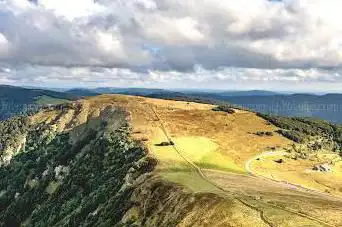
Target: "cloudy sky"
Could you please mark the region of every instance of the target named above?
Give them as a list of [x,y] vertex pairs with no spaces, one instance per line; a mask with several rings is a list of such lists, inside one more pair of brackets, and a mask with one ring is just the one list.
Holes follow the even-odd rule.
[[0,0],[0,83],[19,85],[61,87],[84,87],[111,86],[122,87],[213,88],[234,90],[257,89],[303,91],[342,91],[342,1],[338,0],[197,0]]

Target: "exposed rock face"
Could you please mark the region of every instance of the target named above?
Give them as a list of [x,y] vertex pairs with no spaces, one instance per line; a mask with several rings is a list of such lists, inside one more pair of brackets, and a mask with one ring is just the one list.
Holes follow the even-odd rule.
[[[0,184],[1,196],[0,226],[101,226],[113,226],[120,221],[126,210],[130,208],[129,198],[134,189],[131,184],[137,177],[153,170],[155,163],[147,158],[143,147],[129,138],[129,130],[126,120],[126,113],[121,109],[112,108],[101,111],[101,116],[90,118],[84,117],[66,131],[58,133],[53,125],[59,120],[66,118],[64,112],[57,109],[42,112],[34,116],[31,124],[23,126],[16,121],[3,123],[4,127],[9,131],[17,125],[16,133],[10,134],[6,132],[2,137],[9,149],[17,145],[18,149],[0,153],[0,158],[6,161],[8,165],[0,166],[0,174],[2,178]],[[79,114],[67,119],[71,122],[79,117]],[[27,134],[27,141],[20,138],[23,133]],[[25,148],[22,143],[26,143]]]
[[330,172],[331,170],[331,168],[329,164],[327,163],[323,164],[318,164],[313,167],[314,172],[315,171],[324,172]]

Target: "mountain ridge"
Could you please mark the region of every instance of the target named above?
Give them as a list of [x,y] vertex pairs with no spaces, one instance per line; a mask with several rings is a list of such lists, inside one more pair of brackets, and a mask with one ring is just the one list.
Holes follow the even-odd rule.
[[[297,154],[291,144],[302,146],[276,133],[277,127],[251,112],[236,109],[232,112],[214,111],[215,105],[182,101],[164,100],[133,96],[117,95],[101,95],[51,107],[26,118],[29,122],[25,123],[15,119],[3,122],[3,127],[10,129],[11,135],[4,129],[0,138],[5,138],[1,153],[2,160],[6,161],[0,168],[0,204],[2,208],[0,212],[0,224],[7,226],[58,226],[62,225],[83,226],[205,226],[209,225],[242,226],[337,226],[341,223],[339,209],[342,203],[337,196],[338,191],[331,191],[331,195],[324,192],[323,186],[319,184],[314,185],[317,191],[268,180],[268,176],[258,169],[259,163],[267,163],[268,159],[258,161],[252,158],[272,148],[278,149],[290,149],[281,157],[284,161],[282,173],[298,174],[287,168],[286,163],[297,162],[289,156]],[[323,183],[336,188],[336,177],[330,173],[326,173],[332,180]],[[273,168],[273,164],[267,167],[275,176],[282,177]],[[310,159],[300,159],[304,166],[311,165]],[[250,174],[245,171],[245,161],[249,162]],[[324,216],[318,215],[323,206],[326,211]],[[257,132],[271,132],[269,136]],[[306,185],[305,180],[301,184]]]

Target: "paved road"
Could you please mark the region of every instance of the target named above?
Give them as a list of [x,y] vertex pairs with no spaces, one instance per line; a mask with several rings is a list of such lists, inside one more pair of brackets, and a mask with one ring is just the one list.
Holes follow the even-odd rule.
[[283,156],[288,154],[287,152],[281,151],[273,151],[271,152],[265,152],[261,154],[255,156],[246,161],[245,166],[246,171],[251,175],[256,177],[260,177],[266,179],[276,182],[281,183],[287,186],[289,186],[293,189],[300,189],[314,194],[323,196],[328,198],[332,198],[340,200],[342,200],[342,197],[334,195],[329,194],[318,190],[305,187],[301,185],[283,181],[278,180],[254,173],[251,168],[251,166],[252,162],[262,158],[276,156]]
[[247,161],[245,164],[245,168],[248,173],[254,175],[252,171],[250,165],[251,167],[252,162],[258,159],[260,159],[266,157],[279,156],[283,156],[289,153],[282,151],[273,151],[271,152],[265,152],[256,156],[253,157],[248,160]]

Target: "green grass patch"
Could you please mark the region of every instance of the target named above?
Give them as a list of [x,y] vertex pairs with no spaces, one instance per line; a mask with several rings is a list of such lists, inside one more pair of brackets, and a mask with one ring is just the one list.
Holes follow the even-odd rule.
[[218,151],[214,151],[209,153],[208,153],[199,160],[194,162],[197,165],[201,168],[211,169],[218,170],[226,171],[230,172],[243,174],[247,172],[242,168],[236,165],[230,158],[223,154]]
[[46,105],[51,104],[55,105],[69,102],[71,101],[66,99],[55,98],[50,96],[43,95],[38,97],[37,96],[35,103],[39,105]]
[[223,192],[206,180],[201,177],[195,170],[192,171],[179,172],[169,171],[165,171],[161,173],[162,177],[167,180],[181,185],[184,186],[194,192],[205,192],[219,194]]
[[218,165],[211,163],[200,162],[196,162],[195,164],[202,169],[206,169],[219,170],[227,172],[235,173],[240,174],[247,174],[247,173],[244,169],[234,166],[228,166]]

